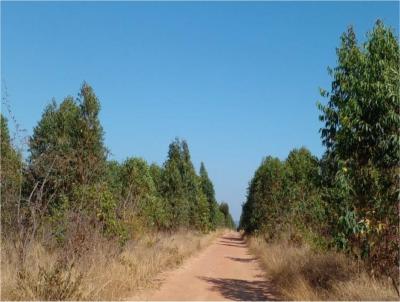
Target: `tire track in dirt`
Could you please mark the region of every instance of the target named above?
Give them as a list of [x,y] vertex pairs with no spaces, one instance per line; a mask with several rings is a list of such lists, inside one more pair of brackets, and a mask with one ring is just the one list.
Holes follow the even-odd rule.
[[229,232],[216,239],[210,246],[196,256],[189,259],[180,267],[172,271],[163,274],[160,288],[142,292],[134,300],[204,300],[250,300],[254,301],[267,300],[276,300],[272,287],[269,281],[265,279],[265,274],[255,257],[251,255],[245,242],[237,232]]

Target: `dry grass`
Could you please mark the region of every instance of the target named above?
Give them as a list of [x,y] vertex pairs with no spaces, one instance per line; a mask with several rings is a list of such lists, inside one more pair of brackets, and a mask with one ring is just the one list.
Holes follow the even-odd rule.
[[248,240],[250,248],[255,255],[259,258],[267,273],[284,299],[291,300],[394,300],[398,301],[399,298],[392,284],[389,280],[377,280],[370,277],[360,266],[346,258],[344,255],[332,252],[328,252],[323,254],[314,252],[306,246],[298,247],[291,246],[286,243],[267,244],[263,238],[251,237]]
[[1,253],[1,300],[121,300],[134,294],[137,289],[151,286],[156,275],[162,271],[179,265],[184,259],[211,243],[217,234],[213,233],[206,235],[194,232],[182,231],[174,234],[148,234],[135,241],[130,242],[121,249],[116,242],[106,240],[95,236],[91,243],[86,245],[84,252],[78,253],[65,250],[57,250],[50,251],[37,242],[32,243],[29,247],[27,257],[23,265],[18,261],[17,254],[11,244],[3,243]]

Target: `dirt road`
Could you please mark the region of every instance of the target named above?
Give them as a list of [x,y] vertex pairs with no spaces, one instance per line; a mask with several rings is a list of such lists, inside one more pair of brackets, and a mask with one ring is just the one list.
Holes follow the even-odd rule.
[[229,232],[220,237],[211,245],[197,255],[187,260],[183,266],[162,276],[161,287],[158,289],[143,293],[138,298],[144,300],[259,300],[275,300],[271,286],[264,277],[264,273],[259,266],[258,262],[249,252],[245,243],[237,232]]

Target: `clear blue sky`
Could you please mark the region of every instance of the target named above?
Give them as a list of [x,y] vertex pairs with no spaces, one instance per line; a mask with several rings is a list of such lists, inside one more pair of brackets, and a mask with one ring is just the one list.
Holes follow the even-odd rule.
[[168,145],[176,136],[187,139],[196,169],[203,160],[214,183],[218,200],[228,202],[235,219],[239,218],[249,181],[264,155],[273,155],[283,159],[292,148],[304,145],[319,157],[323,151],[318,130],[320,126],[316,102],[321,99],[318,93],[320,87],[329,88],[330,81],[326,67],[335,65],[335,48],[339,43],[339,37],[349,24],[354,25],[360,39],[364,39],[366,31],[371,29],[376,19],[380,18],[398,32],[399,2],[374,3],[314,2],[254,2],[250,3],[208,2],[141,3],[137,2],[97,3],[66,2],[12,3],[2,1],[1,6],[1,75],[8,88],[9,99],[17,120],[31,133],[45,106],[54,96],[59,102],[67,95],[76,95],[84,79],[93,86],[102,104],[101,120],[105,131],[105,141],[112,153],[112,159],[123,160],[129,156],[141,156],[149,162],[163,163],[166,157]]

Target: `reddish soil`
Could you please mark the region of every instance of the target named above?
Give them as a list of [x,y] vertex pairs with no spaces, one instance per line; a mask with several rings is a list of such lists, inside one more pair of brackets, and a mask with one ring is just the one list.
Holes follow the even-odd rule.
[[218,238],[207,248],[195,256],[189,259],[179,268],[162,275],[161,285],[159,289],[143,292],[137,298],[141,300],[214,300],[275,300],[272,288],[258,262],[250,253],[245,242],[237,232],[229,232]]

